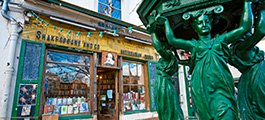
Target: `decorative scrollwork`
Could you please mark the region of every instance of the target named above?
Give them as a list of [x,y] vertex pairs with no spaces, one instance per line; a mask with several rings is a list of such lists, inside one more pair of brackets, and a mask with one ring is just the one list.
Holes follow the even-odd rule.
[[184,20],[187,20],[191,18],[192,17],[197,17],[203,14],[212,14],[213,12],[217,14],[219,14],[223,12],[224,8],[222,5],[217,5],[219,6],[214,6],[198,10],[184,13],[182,17]]
[[163,4],[164,7],[168,9],[173,7],[181,5],[181,0],[171,0],[169,1],[168,1],[164,3]]

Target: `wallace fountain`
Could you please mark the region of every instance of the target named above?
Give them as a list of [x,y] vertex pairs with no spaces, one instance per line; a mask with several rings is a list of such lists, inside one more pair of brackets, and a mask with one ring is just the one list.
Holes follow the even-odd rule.
[[[265,69],[264,52],[259,49],[256,45],[259,41],[263,39],[265,34],[265,0],[173,0],[143,0],[137,11],[141,20],[151,35],[154,47],[161,56],[159,62],[158,60],[155,84],[155,101],[157,108],[158,115],[160,120],[185,120],[180,106],[179,97],[174,88],[171,77],[178,71],[178,64],[184,64],[190,66],[191,80],[191,87],[192,99],[194,106],[196,115],[199,120],[235,120],[239,119],[246,120],[265,120]],[[238,90],[238,100],[235,97],[234,81],[227,64],[229,64],[237,68],[242,74],[239,79]],[[192,56],[185,61],[181,60],[176,51],[179,50],[185,50]]]

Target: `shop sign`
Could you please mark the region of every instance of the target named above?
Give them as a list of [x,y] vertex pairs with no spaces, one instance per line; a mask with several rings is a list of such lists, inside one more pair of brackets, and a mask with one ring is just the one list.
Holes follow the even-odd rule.
[[126,50],[121,50],[121,54],[132,56],[137,57],[141,57],[143,55],[140,53],[134,52]]
[[[137,52],[130,51],[126,50],[121,50],[121,54],[132,56],[137,57],[142,57],[142,54]],[[146,59],[150,59],[150,60],[154,58],[153,56],[145,54],[144,57]]]
[[[55,21],[53,21],[47,26],[34,19],[30,20],[31,24],[25,24],[24,29],[22,35],[22,39],[35,41],[39,42],[43,42],[47,44],[50,44],[83,50],[89,50],[99,52],[105,51],[109,51],[118,55],[124,55],[139,59],[148,60],[153,59],[156,52],[153,46],[147,45],[129,40],[125,39],[124,36],[113,36],[106,34],[101,34],[100,35],[101,31],[89,31],[73,26],[67,24],[63,24]],[[107,22],[97,24],[103,27],[103,26],[107,29],[116,29],[120,30],[121,29],[119,25],[113,24]],[[41,18],[48,19],[44,21],[49,21],[48,18],[43,17]]]
[[[77,40],[64,37],[60,36],[62,37],[52,35],[44,34],[43,35],[41,31],[37,31],[36,33],[36,37],[37,39],[49,42],[53,42],[51,41],[58,42],[64,44],[72,45],[77,46],[81,46],[81,40]],[[100,45],[99,44],[95,44],[87,42],[82,42],[82,47],[92,49],[98,50],[100,49]]]
[[150,55],[144,55],[145,60],[146,59],[150,59],[150,60],[154,59],[154,57]]

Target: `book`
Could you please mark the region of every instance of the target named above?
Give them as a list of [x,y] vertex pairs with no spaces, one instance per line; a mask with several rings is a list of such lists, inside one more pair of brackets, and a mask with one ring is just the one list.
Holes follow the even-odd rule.
[[73,101],[72,103],[73,99],[69,97],[67,100],[67,104],[73,104]]
[[88,111],[88,106],[87,102],[82,102],[80,108],[80,113],[88,112],[89,110]]
[[73,112],[74,114],[78,114],[79,112],[79,108],[75,103],[73,106]]
[[71,105],[70,104],[67,108],[67,114],[73,114],[73,106]]
[[24,105],[22,108],[21,116],[26,116],[30,115],[31,109],[31,105]]
[[53,114],[60,114],[60,106],[59,105],[55,105],[54,108]]
[[67,106],[62,106],[61,109],[61,114],[67,114]]
[[55,105],[57,104],[57,98],[51,98],[52,103],[50,104]]
[[75,97],[73,97],[72,102],[74,104],[78,103],[77,102],[77,98]]
[[106,95],[101,95],[101,100],[105,101],[106,99]]
[[77,103],[80,104],[81,104],[81,98],[79,96],[77,99]]
[[107,97],[110,99],[114,98],[112,96],[112,90],[107,90]]
[[52,105],[45,105],[44,108],[44,114],[52,114],[53,112],[54,106]]
[[52,103],[52,98],[47,98],[47,100],[45,104],[46,105],[51,105]]
[[65,105],[67,104],[67,98],[63,98],[62,100],[62,104]]
[[58,98],[57,101],[57,105],[63,106],[62,105],[62,98]]

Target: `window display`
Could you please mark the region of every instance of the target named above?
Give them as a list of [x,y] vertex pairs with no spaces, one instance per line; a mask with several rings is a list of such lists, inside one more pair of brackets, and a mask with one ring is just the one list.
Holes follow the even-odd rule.
[[44,92],[45,96],[45,101],[44,110],[43,114],[48,115],[55,114],[64,115],[79,114],[86,113],[90,113],[90,106],[89,108],[90,102],[90,57],[86,55],[75,54],[59,52],[55,51],[48,51],[47,54],[46,70],[44,79],[45,81],[45,88]]
[[138,110],[145,110],[146,108],[145,94],[144,77],[142,73],[143,73],[143,64],[139,63],[131,62],[123,62],[122,65],[123,65],[122,68],[123,71],[129,71],[127,72],[123,72],[123,96],[122,94],[123,100],[123,110],[124,112]]

